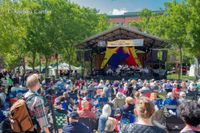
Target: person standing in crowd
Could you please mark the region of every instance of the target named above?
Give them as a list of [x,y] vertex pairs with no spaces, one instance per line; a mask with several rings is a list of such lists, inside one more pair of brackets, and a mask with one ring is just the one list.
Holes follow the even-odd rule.
[[47,118],[47,114],[45,110],[44,103],[44,101],[42,97],[37,94],[38,89],[39,91],[40,86],[39,79],[37,74],[32,74],[27,78],[26,85],[29,90],[24,96],[26,100],[27,106],[29,110],[30,116],[31,114],[32,119],[35,129],[34,133],[36,133],[40,132],[40,129],[44,131],[46,132],[44,133],[50,133],[49,129],[48,128],[49,124]]
[[69,119],[69,124],[64,126],[63,129],[63,133],[92,133],[92,131],[87,127],[81,123],[79,121],[79,116],[77,112],[72,112],[71,114],[70,112]]
[[189,102],[184,102],[184,103],[180,105],[179,109],[181,118],[182,118],[186,125],[181,131],[180,133],[200,133],[200,104],[197,103],[197,101],[187,101]]
[[141,97],[138,102],[137,101],[136,107],[134,111],[136,116],[137,116],[137,121],[136,123],[127,125],[122,128],[122,133],[165,133],[167,132],[163,129],[153,125],[152,121],[152,117],[155,111],[154,105],[149,99],[145,97]]
[[99,119],[98,130],[100,133],[104,133],[105,128],[106,124],[107,119],[108,121],[108,117],[110,117],[111,113],[111,109],[110,105],[106,104],[106,106],[105,104],[102,110],[102,114]]

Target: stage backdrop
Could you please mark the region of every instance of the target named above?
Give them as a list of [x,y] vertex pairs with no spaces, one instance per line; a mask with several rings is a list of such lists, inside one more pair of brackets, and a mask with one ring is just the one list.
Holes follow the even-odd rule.
[[111,65],[109,66],[113,69],[116,69],[120,63],[120,62],[127,61],[125,62],[129,65],[127,66],[133,66],[137,67],[141,66],[141,63],[137,56],[136,52],[134,47],[119,47],[115,48],[107,47],[106,50],[105,56],[101,65],[101,69],[103,69],[104,68],[106,64]]

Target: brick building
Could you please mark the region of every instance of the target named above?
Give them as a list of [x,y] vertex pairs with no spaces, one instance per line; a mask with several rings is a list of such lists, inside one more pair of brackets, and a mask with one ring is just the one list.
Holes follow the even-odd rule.
[[[129,22],[133,21],[136,22],[140,21],[139,14],[141,12],[127,12],[122,15],[108,15],[108,17],[113,24],[116,25],[123,25],[128,26]],[[164,12],[161,11],[153,11],[153,13],[157,14],[161,14],[160,15]]]

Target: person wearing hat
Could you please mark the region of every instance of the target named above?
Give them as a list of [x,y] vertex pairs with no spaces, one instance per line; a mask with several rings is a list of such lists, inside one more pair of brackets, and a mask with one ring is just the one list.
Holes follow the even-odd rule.
[[63,127],[63,133],[92,133],[92,131],[87,127],[81,123],[79,121],[79,116],[77,112],[73,112],[69,114],[69,124],[68,124]]

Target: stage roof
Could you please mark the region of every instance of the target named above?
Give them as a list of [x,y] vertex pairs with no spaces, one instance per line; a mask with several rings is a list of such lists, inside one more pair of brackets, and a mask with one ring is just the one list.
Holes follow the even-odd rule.
[[141,32],[137,30],[132,29],[121,26],[120,27],[116,27],[114,28],[103,32],[88,38],[79,44],[78,43],[78,48],[82,49],[89,48],[93,48],[97,47],[98,42],[101,41],[113,41],[121,39],[125,40],[134,39],[144,39],[144,46],[142,47],[157,48],[165,48],[167,45],[168,44],[164,41],[158,38],[145,33]]

